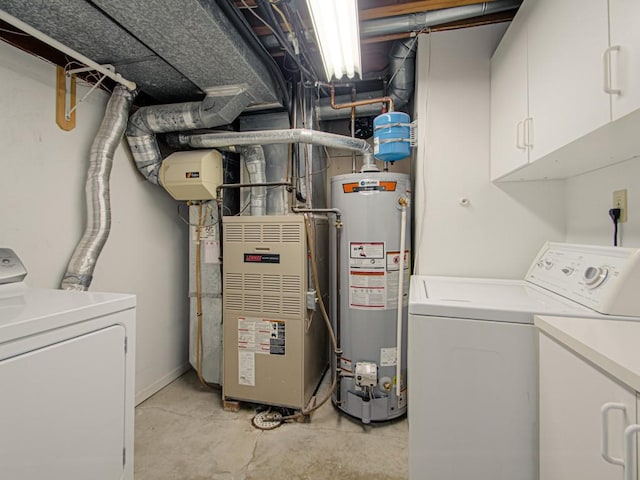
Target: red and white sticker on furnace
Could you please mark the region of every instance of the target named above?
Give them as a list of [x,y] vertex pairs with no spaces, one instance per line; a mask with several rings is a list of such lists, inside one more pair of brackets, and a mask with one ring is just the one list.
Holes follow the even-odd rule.
[[385,309],[386,303],[386,273],[385,242],[350,242],[349,275],[349,307],[356,309]]

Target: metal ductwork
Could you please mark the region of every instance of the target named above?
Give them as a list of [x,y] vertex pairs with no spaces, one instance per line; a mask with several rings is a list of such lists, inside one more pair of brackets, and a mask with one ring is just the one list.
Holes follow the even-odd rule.
[[[516,9],[520,6],[523,0],[496,0],[496,1],[445,9],[364,21],[360,23],[360,32],[361,38],[411,32],[418,32],[435,26],[485,15]],[[396,110],[400,110],[407,105],[414,90],[415,82],[415,61],[417,38],[397,40],[392,47],[389,54],[389,71],[393,78],[388,88],[388,95],[393,99]],[[316,110],[317,115],[320,120],[331,120],[351,117],[350,109],[333,109],[329,103],[328,99],[322,99]],[[356,116],[373,116],[381,113],[381,104],[372,104],[356,108]],[[382,97],[382,91],[358,95],[357,100]],[[336,97],[336,103],[348,103],[352,98],[348,95]]]
[[86,188],[86,223],[85,230],[73,253],[61,283],[61,289],[86,291],[91,284],[96,263],[109,235],[111,222],[109,179],[112,166],[114,153],[121,140],[126,128],[129,110],[133,102],[135,94],[123,86],[117,86],[107,105],[104,118],[91,146],[89,167],[87,175]]
[[523,0],[497,0],[470,5],[390,17],[365,21],[360,23],[360,34],[361,38],[410,32],[418,32],[435,26],[485,15],[497,13],[518,8]]
[[208,148],[218,148],[232,146],[286,144],[301,143],[355,151],[363,155],[363,165],[361,171],[380,171],[375,164],[372,146],[364,140],[310,129],[287,129],[285,130],[272,130],[249,132],[235,132],[196,134],[189,134],[179,133],[170,135],[170,143],[176,146],[201,149]]
[[153,0],[1,0],[0,8],[15,17],[60,42],[101,64],[111,64],[119,74],[137,84],[140,90],[161,103],[169,103],[201,100],[211,88],[246,84],[250,107],[271,108],[284,105],[287,92],[283,90],[282,76],[273,59],[254,51],[255,47],[246,40],[247,33],[236,28],[215,0],[181,0],[177,2]]
[[146,179],[155,184],[159,183],[158,173],[163,160],[156,137],[156,133],[174,132],[204,128],[210,128],[231,123],[240,114],[250,101],[246,87],[239,87],[232,89],[227,89],[216,96],[206,96],[204,101],[142,107],[130,117],[126,135],[137,168]]
[[[259,145],[249,145],[239,149],[248,172],[251,184],[262,184],[266,183],[265,158],[263,148]],[[266,215],[266,194],[267,190],[266,185],[251,187],[250,212],[251,216],[262,216]]]

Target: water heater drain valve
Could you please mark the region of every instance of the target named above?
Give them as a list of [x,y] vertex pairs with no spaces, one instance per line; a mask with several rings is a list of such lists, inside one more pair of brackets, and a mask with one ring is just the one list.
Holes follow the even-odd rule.
[[355,385],[359,387],[373,387],[377,385],[377,365],[372,362],[358,362],[355,366],[354,377],[355,381]]

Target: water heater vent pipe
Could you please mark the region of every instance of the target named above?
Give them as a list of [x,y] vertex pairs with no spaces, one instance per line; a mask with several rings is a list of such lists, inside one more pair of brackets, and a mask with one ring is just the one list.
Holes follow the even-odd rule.
[[274,130],[243,132],[233,132],[198,134],[179,133],[167,135],[172,145],[187,146],[193,148],[218,148],[232,146],[303,143],[359,152],[364,157],[361,172],[375,172],[380,171],[375,163],[372,146],[364,140],[310,129],[280,129]]

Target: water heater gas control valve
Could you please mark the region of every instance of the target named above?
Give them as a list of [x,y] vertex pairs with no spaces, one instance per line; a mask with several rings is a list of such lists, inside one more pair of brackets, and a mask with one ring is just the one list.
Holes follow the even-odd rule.
[[355,366],[354,377],[356,386],[361,387],[373,387],[377,385],[377,365],[372,362],[358,362]]

